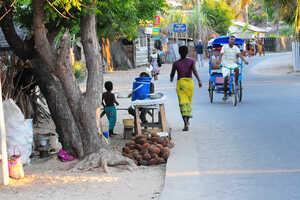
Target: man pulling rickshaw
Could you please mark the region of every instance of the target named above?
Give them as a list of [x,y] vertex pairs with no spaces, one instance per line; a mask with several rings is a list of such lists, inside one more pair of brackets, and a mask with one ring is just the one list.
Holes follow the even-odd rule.
[[[241,103],[242,97],[242,74],[243,62],[248,65],[248,63],[243,56],[242,51],[244,43],[242,39],[231,36],[221,36],[210,40],[208,47],[207,46],[210,55],[209,66],[209,76],[210,74],[209,82],[209,86],[208,90],[209,92],[210,102],[213,103],[213,97],[214,93],[219,94],[224,94],[223,100],[226,101],[228,95],[232,97],[234,106],[238,105],[237,104],[237,98]],[[237,61],[241,58],[241,62]]]
[[235,36],[230,36],[229,39],[228,44],[224,44],[221,50],[217,64],[221,64],[223,65],[222,69],[222,73],[224,78],[224,95],[223,100],[226,100],[228,95],[227,93],[228,89],[228,80],[230,72],[230,68],[234,69],[235,77],[235,83],[238,88],[239,86],[239,81],[238,83],[239,77],[239,67],[237,63],[238,58],[241,58],[243,62],[247,65],[248,65],[248,63],[245,59],[240,50],[235,44],[234,46],[235,40]]

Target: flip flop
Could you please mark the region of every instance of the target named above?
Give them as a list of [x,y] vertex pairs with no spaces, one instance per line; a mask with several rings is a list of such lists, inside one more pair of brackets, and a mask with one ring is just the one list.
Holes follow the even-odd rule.
[[188,131],[190,129],[188,127],[183,127],[185,128],[181,130],[183,131]]

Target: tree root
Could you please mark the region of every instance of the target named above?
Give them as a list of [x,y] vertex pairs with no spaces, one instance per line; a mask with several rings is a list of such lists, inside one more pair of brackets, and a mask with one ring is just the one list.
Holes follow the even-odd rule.
[[123,156],[120,152],[112,150],[107,150],[103,148],[96,152],[88,155],[84,157],[84,159],[80,161],[72,168],[71,169],[72,172],[81,171],[86,171],[101,167],[107,173],[109,172],[108,167],[108,166],[112,167],[114,166],[123,165],[127,166],[127,169],[131,171],[132,170],[137,167],[133,160]]

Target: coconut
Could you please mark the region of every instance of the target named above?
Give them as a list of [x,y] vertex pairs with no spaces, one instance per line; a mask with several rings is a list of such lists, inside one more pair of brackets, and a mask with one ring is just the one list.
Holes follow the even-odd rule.
[[147,160],[143,160],[139,162],[141,164],[139,165],[148,166],[149,165],[149,161]]
[[153,159],[157,159],[159,156],[155,153],[150,153],[151,158]]
[[139,138],[135,140],[136,143],[142,145],[146,142],[146,138]]
[[128,154],[131,152],[130,148],[128,147],[124,147],[123,149],[123,153],[124,152]]
[[163,138],[159,138],[158,143],[159,144],[163,144],[164,142]]
[[136,157],[136,160],[140,162],[141,160],[142,162],[143,158],[139,153]]
[[159,157],[158,160],[158,164],[162,164],[166,163],[166,160],[163,158]]
[[149,153],[145,153],[143,156],[143,159],[146,160],[150,160],[152,158],[150,154]]
[[164,148],[163,145],[159,144],[155,145],[161,150]]
[[132,152],[132,154],[135,159],[139,156],[139,152],[135,150]]
[[151,153],[155,153],[155,149],[158,148],[154,145],[151,145],[149,148],[149,152]]
[[129,147],[129,149],[134,150],[136,147],[135,143],[134,145],[130,144]]
[[148,150],[149,149],[144,149],[140,151],[140,154],[143,155],[147,153],[149,153]]
[[136,149],[141,151],[143,146],[141,144],[137,144],[135,145]]
[[152,159],[148,162],[152,165],[154,165],[158,164],[158,159]]
[[160,152],[160,148],[156,146],[154,149],[154,153],[159,154]]
[[159,137],[152,137],[151,140],[152,142],[157,143],[159,139]]
[[150,144],[149,143],[145,143],[144,145],[143,143],[142,150],[148,150],[150,146]]
[[143,135],[139,135],[135,137],[137,138],[134,139],[135,142],[140,139],[145,139],[147,138]]

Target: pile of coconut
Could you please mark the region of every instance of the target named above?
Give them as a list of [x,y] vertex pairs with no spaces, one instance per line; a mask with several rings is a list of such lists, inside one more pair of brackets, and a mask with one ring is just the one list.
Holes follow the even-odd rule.
[[125,156],[131,159],[138,165],[144,165],[146,166],[166,163],[168,158],[170,154],[170,148],[174,147],[174,144],[172,143],[168,137],[161,137],[155,133],[153,134],[146,133],[146,134],[138,136],[133,137],[126,145],[123,149],[123,156]]

